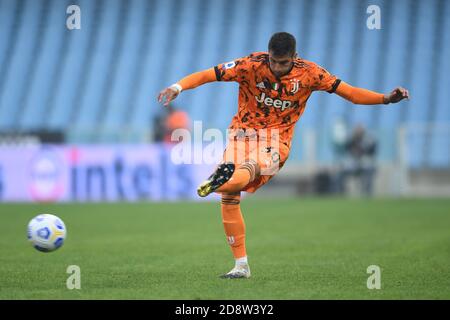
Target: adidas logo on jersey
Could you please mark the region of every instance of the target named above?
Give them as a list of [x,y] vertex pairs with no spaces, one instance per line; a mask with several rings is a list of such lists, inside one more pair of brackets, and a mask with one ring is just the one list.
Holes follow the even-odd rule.
[[256,86],[257,88],[264,89],[266,88],[264,82],[259,82]]
[[259,96],[255,96],[256,101],[260,103],[264,103],[267,106],[272,106],[278,109],[281,108],[281,111],[283,111],[288,108],[291,107],[292,103],[291,101],[286,100],[286,101],[278,99],[273,99],[269,97],[266,97],[265,93],[263,93]]

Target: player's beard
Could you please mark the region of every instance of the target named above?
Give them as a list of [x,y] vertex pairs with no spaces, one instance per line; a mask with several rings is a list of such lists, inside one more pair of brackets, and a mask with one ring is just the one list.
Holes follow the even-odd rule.
[[293,63],[292,66],[290,68],[283,72],[278,71],[276,72],[271,69],[271,72],[278,78],[280,78],[288,74],[289,74],[293,67]]

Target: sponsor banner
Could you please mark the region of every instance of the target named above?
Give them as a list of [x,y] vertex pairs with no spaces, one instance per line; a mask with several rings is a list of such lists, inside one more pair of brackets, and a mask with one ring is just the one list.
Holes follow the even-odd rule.
[[187,199],[200,200],[196,192],[197,185],[209,176],[215,168],[215,164],[174,164],[171,158],[171,145],[154,144],[156,145],[76,145],[72,146],[46,145],[31,147],[0,147],[0,201],[5,202],[13,201],[28,202],[107,201],[131,201],[176,200]]

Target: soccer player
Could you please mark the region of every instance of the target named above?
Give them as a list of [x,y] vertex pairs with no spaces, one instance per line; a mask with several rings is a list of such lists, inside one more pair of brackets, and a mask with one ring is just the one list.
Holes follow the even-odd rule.
[[279,168],[283,166],[289,155],[295,124],[304,112],[307,100],[314,91],[323,91],[336,94],[355,104],[372,105],[396,103],[410,96],[406,89],[398,87],[388,94],[379,93],[349,85],[315,63],[299,58],[296,52],[296,40],[290,33],[280,32],[272,36],[268,45],[268,52],[257,52],[230,62],[218,65],[212,68],[189,75],[159,93],[158,100],[166,106],[183,91],[195,88],[206,83],[216,81],[233,81],[239,83],[239,91],[238,110],[231,122],[229,129],[235,135],[230,135],[222,163],[218,165],[215,171],[197,190],[199,196],[204,197],[213,192],[221,193],[221,207],[224,229],[235,260],[235,267],[221,278],[250,278],[250,272],[245,244],[245,226],[240,207],[240,192],[244,191],[252,193],[270,180],[276,172],[272,170],[274,166]]

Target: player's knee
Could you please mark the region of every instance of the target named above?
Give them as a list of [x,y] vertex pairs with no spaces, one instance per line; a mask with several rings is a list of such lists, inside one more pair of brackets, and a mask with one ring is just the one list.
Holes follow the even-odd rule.
[[261,170],[260,165],[256,162],[254,162],[255,170],[255,178],[259,177],[261,172]]
[[250,160],[242,164],[241,168],[247,169],[249,171],[250,175],[250,182],[254,181],[254,180],[260,176],[261,169],[259,164],[255,161],[254,160]]

